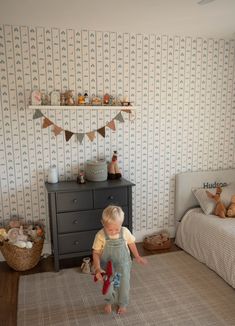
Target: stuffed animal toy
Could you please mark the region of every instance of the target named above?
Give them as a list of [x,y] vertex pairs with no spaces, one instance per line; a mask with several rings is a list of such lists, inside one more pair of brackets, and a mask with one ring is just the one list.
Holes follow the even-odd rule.
[[71,106],[75,104],[74,103],[73,91],[69,90],[64,93],[65,101],[65,105]]
[[[104,295],[108,293],[106,292],[108,292],[111,285],[111,277],[113,273],[112,262],[110,261],[108,261],[105,272],[103,272],[101,273],[103,277],[104,282],[103,285],[102,294]],[[97,279],[95,275],[94,278],[94,280],[96,283],[98,279]]]
[[217,187],[216,190],[216,194],[214,195],[208,191],[206,191],[208,197],[212,199],[216,202],[216,207],[215,205],[214,213],[215,215],[220,217],[221,218],[225,218],[226,216],[226,209],[220,198],[221,192],[222,192],[222,188],[221,187]]
[[90,257],[85,257],[84,259],[83,257],[83,262],[81,266],[81,270],[83,273],[90,274],[91,272],[91,268]]
[[12,228],[8,231],[7,236],[9,243],[10,243],[20,248],[32,248],[32,242],[30,241],[28,241],[28,236],[24,234],[23,230],[23,226],[20,226],[20,228]]
[[118,166],[117,159],[117,151],[114,151],[113,154],[111,163],[109,163],[108,170],[108,179],[114,180],[112,179],[117,179],[121,178],[122,175],[121,174]]
[[231,198],[231,203],[228,208],[227,211],[227,216],[230,217],[235,217],[235,196],[234,194]]

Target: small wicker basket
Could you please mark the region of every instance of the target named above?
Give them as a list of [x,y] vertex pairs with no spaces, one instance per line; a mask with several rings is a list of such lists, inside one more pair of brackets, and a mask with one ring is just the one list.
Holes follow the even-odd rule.
[[7,241],[3,241],[1,246],[0,247],[1,252],[7,263],[10,267],[17,271],[25,271],[30,269],[37,265],[40,259],[44,241],[43,237],[42,239],[41,239],[37,242],[33,243],[33,247],[29,249],[27,248],[20,248],[12,244]]
[[148,250],[156,250],[167,249],[171,248],[171,242],[170,238],[167,234],[163,233],[156,233],[145,237],[143,243],[143,247]]

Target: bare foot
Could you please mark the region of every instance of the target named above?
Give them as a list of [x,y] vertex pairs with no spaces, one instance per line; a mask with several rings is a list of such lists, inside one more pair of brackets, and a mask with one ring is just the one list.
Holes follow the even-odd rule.
[[111,313],[112,309],[111,304],[106,304],[104,308],[104,312],[107,314]]
[[127,310],[126,307],[119,307],[117,310],[118,315],[119,314],[123,314],[126,313]]

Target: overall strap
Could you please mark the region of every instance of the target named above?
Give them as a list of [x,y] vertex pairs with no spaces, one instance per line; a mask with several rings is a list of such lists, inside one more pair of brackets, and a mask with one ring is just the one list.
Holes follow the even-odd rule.
[[121,226],[121,231],[119,237],[121,239],[125,238],[123,236],[124,232],[124,228],[122,227]]
[[110,240],[110,239],[104,228],[103,229],[105,237],[105,240]]

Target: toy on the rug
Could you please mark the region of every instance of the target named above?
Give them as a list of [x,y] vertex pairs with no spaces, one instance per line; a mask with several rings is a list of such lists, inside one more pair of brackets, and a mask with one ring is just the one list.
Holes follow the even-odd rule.
[[217,187],[216,190],[216,194],[214,195],[208,191],[206,191],[208,197],[212,199],[216,202],[216,205],[214,210],[214,214],[219,217],[224,218],[226,217],[226,209],[220,198],[221,192],[222,194],[222,189],[221,187]]
[[[111,278],[113,274],[113,272],[112,261],[108,261],[105,272],[101,272],[101,274],[103,278],[104,283],[103,284],[102,293],[103,295],[107,294],[108,291],[111,285]],[[94,281],[97,282],[98,278],[97,280],[96,274],[94,277]]]
[[227,211],[227,216],[230,217],[235,217],[235,196],[234,194],[231,198],[231,203],[228,208]]
[[122,175],[121,174],[118,166],[117,159],[117,151],[114,151],[113,153],[112,160],[109,164],[108,169],[108,179],[114,180],[112,179],[117,179],[121,178]]
[[83,257],[83,262],[81,266],[81,270],[83,273],[90,274],[91,272],[91,262],[90,257],[85,257],[84,259]]

